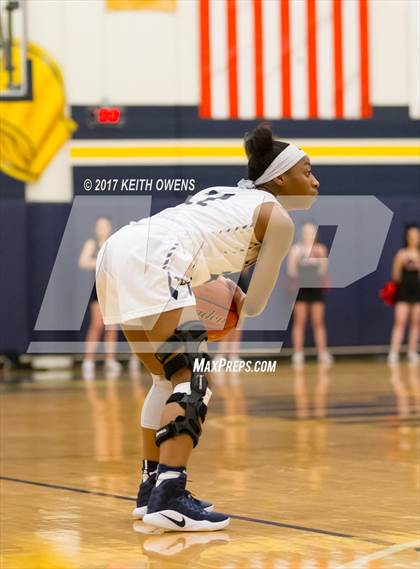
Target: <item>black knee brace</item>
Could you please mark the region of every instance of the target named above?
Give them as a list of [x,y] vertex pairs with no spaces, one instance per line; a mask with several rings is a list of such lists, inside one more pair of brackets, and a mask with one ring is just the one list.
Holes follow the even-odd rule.
[[[203,358],[207,361],[210,359],[207,353],[199,353],[199,348],[200,344],[208,339],[207,331],[201,321],[198,320],[194,321],[188,321],[176,328],[175,333],[171,336],[160,346],[158,352],[154,355],[162,365],[164,370],[166,379],[170,380],[172,376],[178,371],[184,368],[189,368],[194,372],[194,360]],[[180,347],[183,351],[180,353],[175,353]]]
[[[194,372],[194,361],[204,359],[208,362],[209,356],[205,353],[199,353],[198,349],[201,343],[207,339],[207,333],[201,321],[189,321],[178,327],[175,332],[159,349],[155,355],[164,368],[166,378],[170,380],[173,374],[181,369],[188,368],[192,371],[189,389],[186,391],[173,393],[166,403],[177,402],[185,411],[185,416],[179,416],[156,432],[156,443],[158,447],[163,442],[180,434],[189,434],[193,440],[194,448],[197,444],[202,430],[201,424],[205,419],[207,411],[207,404],[211,396],[211,392],[208,388],[208,382],[203,372]],[[179,342],[184,351],[173,356],[174,352],[180,347]]]

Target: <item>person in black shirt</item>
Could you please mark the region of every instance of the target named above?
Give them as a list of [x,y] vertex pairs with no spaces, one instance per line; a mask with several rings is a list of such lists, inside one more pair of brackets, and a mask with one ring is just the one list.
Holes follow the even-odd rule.
[[394,316],[394,323],[391,335],[391,342],[388,363],[392,365],[398,364],[400,348],[405,334],[407,324],[409,321],[408,346],[408,359],[411,364],[418,364],[419,358],[417,349],[418,345],[420,321],[420,230],[418,225],[410,225],[406,228],[405,237],[405,246],[398,251],[394,258],[392,273],[392,279],[398,284]]
[[292,246],[288,258],[288,275],[292,282],[299,287],[293,314],[292,338],[294,351],[291,362],[296,366],[301,366],[304,362],[304,343],[307,318],[310,315],[319,362],[328,365],[332,364],[332,357],[327,348],[327,336],[324,317],[325,307],[324,290],[327,271],[328,255],[327,248],[316,239],[316,226],[311,223],[305,223],[302,228],[300,241]]

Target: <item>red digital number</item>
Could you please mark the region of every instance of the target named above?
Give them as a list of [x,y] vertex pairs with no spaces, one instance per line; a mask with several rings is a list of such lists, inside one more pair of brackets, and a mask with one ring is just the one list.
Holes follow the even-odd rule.
[[97,109],[97,119],[100,124],[117,124],[119,121],[121,116],[121,112],[119,108],[115,107],[110,108],[108,107],[104,107]]

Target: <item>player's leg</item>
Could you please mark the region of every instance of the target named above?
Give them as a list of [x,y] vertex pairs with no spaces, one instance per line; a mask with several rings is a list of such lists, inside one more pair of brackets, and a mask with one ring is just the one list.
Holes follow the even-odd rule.
[[418,349],[419,336],[420,328],[420,303],[415,303],[411,305],[411,313],[409,333],[408,342],[408,356],[410,364],[418,364],[419,360]]
[[315,343],[318,353],[318,361],[323,364],[332,364],[332,359],[328,351],[327,344],[327,336],[325,322],[325,307],[324,302],[313,302],[310,307],[311,319]]
[[221,529],[229,524],[229,518],[222,514],[208,512],[185,492],[186,478],[186,468],[192,449],[198,444],[211,393],[207,384],[206,374],[194,370],[194,361],[208,358],[206,351],[207,334],[193,307],[183,308],[162,313],[151,330],[146,330],[146,335],[156,351],[156,356],[164,368],[165,376],[171,383],[174,391],[166,403],[161,418],[162,427],[156,434],[156,441],[160,448],[160,458],[157,481],[148,504],[148,511],[143,520],[147,523],[170,530],[181,531],[205,531]]
[[[198,318],[194,308],[186,308],[166,312],[161,315],[152,329],[145,332],[148,339],[157,355],[160,349],[182,323],[189,321],[197,322]],[[182,433],[176,437],[171,437],[160,445],[160,460],[166,460],[170,465],[174,465],[175,461],[178,466],[180,459],[185,467],[193,447],[193,441],[190,435]],[[192,370],[187,364],[172,372],[167,380],[173,391],[176,386],[191,382]],[[161,425],[165,425],[174,420],[179,416],[185,416],[185,411],[177,402],[171,402],[164,406],[160,420]],[[167,363],[174,359],[174,355],[185,352],[181,345],[183,341],[179,341],[174,349],[173,353],[169,354]]]
[[[151,492],[155,484],[159,459],[159,449],[155,440],[156,432],[161,426],[161,416],[167,400],[171,396],[173,389],[170,381],[165,378],[162,366],[156,358],[153,349],[144,330],[133,326],[127,326],[122,329],[134,355],[141,360],[152,376],[152,385],[143,403],[140,421],[141,427],[143,461],[139,488],[135,507],[132,514],[135,519],[142,519],[146,512]],[[210,511],[214,508],[210,502],[199,501],[206,510]]]
[[95,364],[94,357],[96,352],[97,346],[104,328],[102,317],[98,301],[94,300],[90,302],[90,319],[89,326],[85,340],[85,353],[82,365],[82,374],[85,379],[93,379],[95,372]]
[[300,301],[297,301],[295,305],[293,313],[292,339],[294,352],[292,359],[293,364],[297,366],[304,364],[304,352],[303,352],[308,309],[308,303]]
[[155,357],[153,345],[149,341],[145,331],[136,327],[132,327],[124,326],[123,331],[125,336],[134,354],[141,360],[152,376],[152,385],[147,394],[143,404],[140,422],[142,429],[142,433],[143,453],[144,459],[150,462],[155,462],[159,460],[159,449],[155,441],[155,433],[161,426],[160,418],[167,399],[169,398],[173,390],[170,382],[166,380],[162,366]]
[[407,320],[409,315],[410,307],[408,303],[404,302],[397,302],[395,306],[394,315],[394,323],[391,335],[391,340],[390,351],[388,357],[388,363],[391,365],[398,363],[400,349],[404,336]]
[[144,364],[152,376],[152,385],[144,400],[140,419],[143,457],[141,469],[140,481],[135,507],[132,513],[133,518],[142,519],[146,512],[151,492],[155,484],[159,459],[159,449],[155,442],[155,435],[160,426],[160,417],[166,401],[172,393],[172,387],[163,374],[163,369],[154,356],[153,349],[144,331],[136,327],[124,327],[123,332],[133,352]]

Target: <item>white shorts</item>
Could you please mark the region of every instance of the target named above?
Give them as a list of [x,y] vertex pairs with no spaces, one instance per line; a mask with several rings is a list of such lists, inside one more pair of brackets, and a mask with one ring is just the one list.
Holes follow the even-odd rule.
[[99,302],[105,324],[129,324],[140,319],[179,308],[196,305],[196,301],[190,286],[190,271],[194,256],[187,249],[188,242],[171,234],[167,227],[155,226],[142,223],[133,223],[124,227],[109,238],[105,243],[98,255],[96,273],[96,285]]

